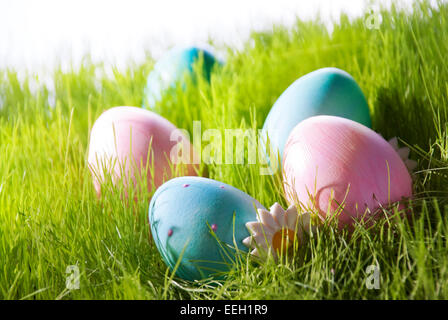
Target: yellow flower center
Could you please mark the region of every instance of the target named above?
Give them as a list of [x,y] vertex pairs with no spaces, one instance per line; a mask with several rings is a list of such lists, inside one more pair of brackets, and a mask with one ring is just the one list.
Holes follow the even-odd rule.
[[272,244],[274,251],[279,253],[281,252],[286,253],[292,246],[293,245],[296,234],[295,232],[289,229],[284,228],[280,230],[275,233],[272,239]]

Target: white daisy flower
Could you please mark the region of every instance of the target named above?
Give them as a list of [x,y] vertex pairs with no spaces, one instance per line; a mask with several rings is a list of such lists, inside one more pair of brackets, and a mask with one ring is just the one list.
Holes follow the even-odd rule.
[[298,214],[296,207],[292,205],[285,211],[277,202],[270,208],[270,212],[264,209],[258,209],[257,221],[245,223],[251,235],[243,240],[243,244],[252,249],[251,254],[260,257],[262,252],[264,254],[270,251],[276,260],[280,254],[285,255],[287,251],[293,249],[295,240],[300,246],[304,240],[304,232],[309,231],[311,226],[310,221],[311,216],[309,212]]
[[409,172],[412,172],[417,166],[417,162],[413,160],[409,159],[409,157],[410,149],[406,147],[399,148],[397,136],[388,141],[389,143],[399,155],[405,164]]

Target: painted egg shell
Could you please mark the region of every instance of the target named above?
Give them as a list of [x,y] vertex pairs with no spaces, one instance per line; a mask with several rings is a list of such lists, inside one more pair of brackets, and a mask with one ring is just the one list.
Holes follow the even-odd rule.
[[154,68],[150,73],[147,80],[147,85],[145,91],[145,97],[143,103],[143,107],[153,109],[159,100],[160,101],[167,90],[171,88],[175,88],[178,83],[183,81],[185,76],[194,77],[194,70],[193,65],[202,57],[203,60],[202,69],[204,77],[209,81],[211,72],[216,62],[221,63],[209,50],[196,47],[178,47],[172,49],[155,64]]
[[[235,258],[235,242],[239,250],[247,252],[247,248],[242,244],[242,240],[250,235],[245,225],[248,221],[257,221],[256,208],[264,208],[259,202],[240,190],[224,183],[211,179],[199,177],[181,177],[172,179],[161,186],[154,195],[150,203],[149,212],[149,219],[153,238],[166,264],[173,270],[177,261],[181,259],[176,275],[187,280],[197,280],[212,277],[220,277],[219,273],[230,269]],[[234,248],[229,250],[228,246]]]
[[[294,128],[286,143],[283,162],[284,176],[284,187],[287,198],[290,203],[298,201],[309,207],[317,207],[321,216],[325,218],[327,212],[337,212],[339,205],[344,205],[343,211],[338,216],[339,227],[349,226],[351,228],[354,220],[364,217],[367,221],[379,206],[386,207],[390,204],[412,196],[412,181],[409,173],[403,161],[391,145],[378,134],[365,126],[353,121],[343,118],[331,116],[316,116],[303,121]],[[330,209],[330,198],[333,191],[334,194]],[[367,207],[370,211],[365,212]]]
[[323,68],[312,72],[303,76],[290,85],[282,94],[275,103],[269,113],[265,121],[263,128],[263,135],[268,135],[272,149],[275,153],[278,150],[280,157],[282,157],[287,138],[294,127],[303,120],[313,116],[322,115],[332,115],[347,118],[356,121],[371,128],[371,122],[368,105],[364,96],[360,88],[353,78],[345,71],[335,68]]
[[[181,146],[189,150],[193,150],[189,141],[174,125],[164,118],[150,111],[134,107],[114,107],[104,112],[95,122],[91,130],[88,161],[94,180],[95,189],[100,195],[101,184],[104,180],[106,174],[110,174],[115,184],[122,177],[125,183],[130,177],[135,185],[137,181],[137,174],[143,173],[147,175],[149,192],[152,188],[152,184],[157,187],[171,178],[172,171],[170,167],[174,163],[184,161],[184,163],[189,162],[187,158],[172,158],[176,155],[187,156],[187,151],[183,154],[179,152],[171,154],[171,150],[176,150]],[[196,175],[194,165],[185,165],[181,167],[186,171],[185,175]],[[172,135],[178,139],[171,139]]]

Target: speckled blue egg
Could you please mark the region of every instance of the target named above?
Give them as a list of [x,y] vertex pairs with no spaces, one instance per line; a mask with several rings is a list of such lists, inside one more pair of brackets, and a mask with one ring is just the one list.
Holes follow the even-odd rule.
[[186,79],[184,77],[194,77],[194,63],[199,61],[200,57],[203,57],[202,69],[205,79],[210,80],[210,75],[215,63],[222,64],[210,51],[196,47],[176,47],[167,52],[155,65],[148,77],[144,96],[143,107],[153,110],[159,100],[160,101],[166,92],[176,87],[177,83],[183,85]]
[[[247,252],[247,248],[242,244],[242,240],[250,235],[245,225],[248,221],[257,221],[256,208],[264,208],[258,201],[242,191],[227,184],[211,179],[199,177],[180,177],[170,180],[158,188],[150,203],[149,210],[149,218],[153,239],[165,263],[173,270],[176,264],[180,259],[180,263],[176,271],[176,276],[189,280],[198,280],[211,277],[218,278],[222,277],[223,272],[230,270],[235,260],[237,252]],[[235,250],[235,244],[240,251]]]
[[293,128],[303,120],[313,116],[322,115],[329,115],[343,117],[360,123],[371,128],[371,120],[368,105],[365,97],[359,86],[350,74],[342,70],[335,68],[322,68],[305,75],[301,77],[291,84],[282,94],[275,103],[269,113],[265,121],[263,128],[263,134],[268,136],[271,146],[275,152],[279,152],[280,157],[282,158],[285,145],[289,135]]

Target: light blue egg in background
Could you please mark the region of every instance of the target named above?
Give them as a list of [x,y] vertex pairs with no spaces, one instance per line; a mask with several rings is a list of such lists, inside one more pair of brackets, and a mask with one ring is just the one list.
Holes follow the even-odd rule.
[[148,76],[147,83],[144,94],[143,107],[153,110],[156,105],[169,90],[175,88],[178,83],[184,84],[185,76],[194,76],[194,63],[199,62],[201,55],[203,60],[202,69],[204,77],[209,81],[212,69],[217,62],[220,65],[224,64],[218,59],[208,50],[201,48],[192,46],[190,47],[176,47],[168,51],[161,59],[156,62],[153,69]]
[[269,113],[265,121],[263,128],[263,135],[269,137],[270,144],[274,151],[278,150],[280,157],[282,158],[285,145],[288,137],[293,128],[301,121],[313,116],[320,115],[328,115],[337,116],[350,119],[358,122],[366,126],[371,127],[371,120],[368,105],[365,97],[359,86],[350,74],[344,71],[336,68],[322,68],[307,74],[298,79],[285,90],[275,103]]
[[175,275],[187,280],[198,280],[210,277],[220,278],[223,272],[230,270],[235,260],[236,254],[235,243],[239,250],[247,252],[247,248],[242,244],[242,240],[250,235],[245,225],[248,221],[257,221],[256,208],[264,208],[258,201],[242,191],[227,184],[211,179],[199,177],[179,177],[168,181],[157,190],[150,203],[149,214],[152,235],[156,245],[165,262],[172,271],[180,258],[181,261]]

